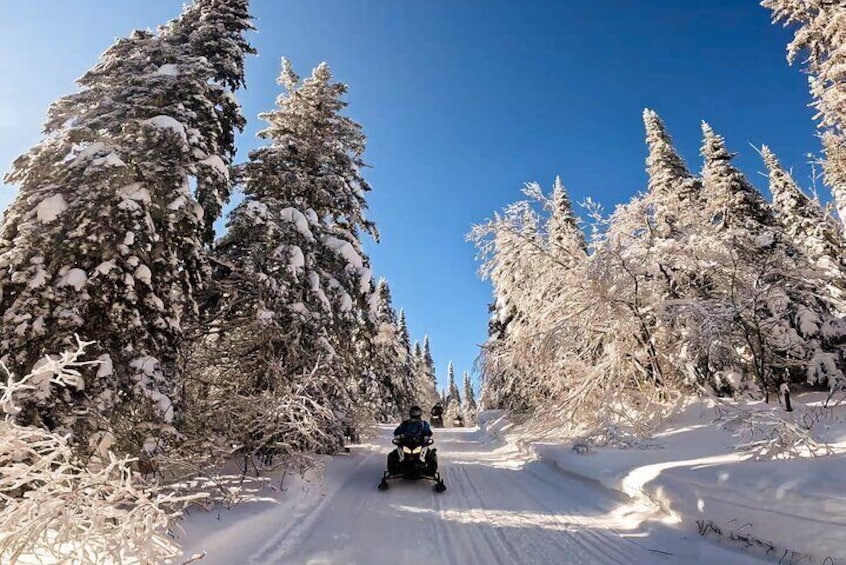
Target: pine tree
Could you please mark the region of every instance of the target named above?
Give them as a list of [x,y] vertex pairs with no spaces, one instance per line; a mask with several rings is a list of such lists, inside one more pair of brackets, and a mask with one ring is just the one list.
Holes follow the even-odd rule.
[[454,367],[451,360],[448,365],[448,378],[446,402],[444,406],[444,414],[447,421],[451,422],[463,414],[462,401],[458,387],[456,383]]
[[756,388],[766,396],[783,380],[834,383],[842,381],[843,376],[835,361],[842,334],[841,324],[828,303],[820,297],[818,290],[823,285],[806,256],[793,245],[761,195],[731,162],[733,156],[727,151],[723,138],[703,123],[703,181],[709,204],[720,210],[719,221],[708,225],[709,229],[704,235],[709,246],[729,253],[714,257],[720,265],[721,277],[717,286],[721,293],[717,298],[731,314],[724,319],[724,339],[734,344],[722,352],[724,370],[740,370],[741,374],[755,377],[755,382],[727,383],[717,381],[718,386],[731,389]]
[[807,255],[813,264],[829,272],[833,278],[843,277],[843,268],[840,257],[840,252],[844,244],[841,233],[835,221],[826,212],[817,200],[813,200],[803,193],[788,172],[784,170],[774,153],[764,146],[761,153],[769,172],[769,186],[773,199],[773,207],[781,224],[793,243]]
[[846,223],[846,79],[846,67],[846,13],[841,2],[826,0],[763,0],[762,5],[772,10],[774,21],[798,27],[793,40],[788,46],[788,61],[793,63],[799,54],[805,55],[806,68],[810,75],[810,85],[815,107],[825,155],[823,166],[826,182],[832,192],[841,223]]
[[[19,185],[19,194],[4,216],[0,238],[0,310],[4,319],[0,333],[0,357],[17,375],[30,371],[44,355],[72,347],[75,335],[95,342],[101,365],[84,373],[85,389],[57,391],[46,378],[32,394],[22,420],[73,432],[79,446],[94,429],[116,433],[119,450],[135,454],[143,442],[148,448],[180,418],[174,384],[181,365],[180,349],[184,329],[194,315],[194,294],[207,277],[202,242],[206,224],[202,209],[190,191],[190,179],[199,176],[201,167],[225,159],[229,149],[220,140],[233,137],[235,124],[222,118],[214,105],[221,95],[231,96],[231,89],[217,81],[215,69],[182,39],[167,33],[138,32],[117,41],[78,82],[82,91],[59,99],[50,107],[43,140],[16,160],[5,181]],[[209,39],[240,36],[244,23],[223,22],[207,31]],[[233,73],[242,69],[243,56],[233,62],[227,54],[219,58]],[[191,5],[168,28],[178,28],[201,3]]]
[[244,36],[245,32],[254,30],[249,12],[249,0],[197,0],[186,8],[182,16],[163,30],[170,40],[187,46],[191,54],[208,62],[211,67],[213,82],[210,89],[209,98],[215,109],[220,126],[216,131],[220,151],[198,160],[196,175],[196,196],[204,212],[204,242],[210,245],[214,239],[214,222],[220,217],[223,206],[229,201],[232,184],[229,171],[235,155],[235,131],[242,131],[246,124],[239,105],[232,93],[238,89],[246,86],[244,63],[247,55],[256,53]]
[[[334,83],[327,64],[321,64],[302,82],[284,58],[279,82],[286,90],[277,100],[277,109],[261,115],[269,126],[258,135],[271,143],[252,152],[244,170],[244,201],[231,213],[228,232],[216,248],[222,264],[233,266],[233,287],[223,294],[242,301],[224,308],[226,335],[211,346],[211,354],[205,354],[206,364],[214,367],[222,355],[231,359],[226,368],[218,371],[222,381],[236,384],[249,414],[259,410],[273,413],[273,418],[261,418],[270,428],[234,430],[253,442],[252,449],[260,449],[307,433],[291,419],[305,417],[314,423],[312,433],[293,442],[304,450],[330,451],[339,447],[344,427],[377,416],[385,417],[396,407],[379,405],[390,376],[381,372],[386,359],[399,359],[393,343],[376,344],[375,321],[384,321],[387,333],[393,333],[396,320],[386,285],[383,303],[374,295],[369,266],[358,238],[361,231],[375,235],[375,227],[364,218],[366,182],[360,175],[365,140],[359,125],[343,116],[345,85]],[[299,415],[284,407],[291,398],[310,400]],[[374,358],[379,371],[373,372]]]
[[549,219],[547,231],[548,231],[549,242],[553,249],[561,249],[566,256],[573,254],[573,246],[584,254],[587,254],[587,245],[584,234],[579,225],[578,220],[573,212],[571,203],[566,190],[559,176],[556,176],[553,188],[552,199],[553,208]]
[[475,398],[474,390],[471,381],[469,373],[465,371],[463,374],[463,391],[464,407],[463,412],[465,423],[468,425],[473,425],[477,422],[478,409]]

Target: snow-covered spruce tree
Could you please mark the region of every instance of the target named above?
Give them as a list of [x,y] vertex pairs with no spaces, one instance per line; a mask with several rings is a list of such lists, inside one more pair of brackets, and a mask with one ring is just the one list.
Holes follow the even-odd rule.
[[548,238],[548,245],[554,257],[560,256],[561,260],[567,263],[581,259],[574,251],[573,246],[582,251],[582,255],[587,253],[587,243],[578,219],[573,211],[571,202],[568,193],[561,180],[560,176],[556,176],[553,187],[551,200],[552,208],[547,228]]
[[823,166],[826,182],[833,194],[841,223],[846,223],[846,6],[836,0],[765,0],[760,4],[773,11],[773,21],[796,27],[794,39],[788,46],[788,62],[793,63],[800,54],[805,57],[805,64],[810,77],[810,90],[813,97],[825,155]]
[[232,185],[229,170],[235,155],[235,133],[244,129],[246,121],[233,94],[237,90],[246,86],[244,63],[247,55],[256,53],[244,36],[245,32],[254,30],[249,11],[249,0],[194,0],[193,4],[186,7],[181,17],[164,28],[162,33],[169,36],[169,40],[186,46],[192,55],[208,62],[211,68],[213,81],[209,86],[208,100],[212,103],[220,123],[218,142],[219,152],[199,161],[196,171],[196,197],[204,211],[204,243],[211,244],[214,239],[214,223],[220,216],[224,205],[229,201]]
[[819,289],[825,287],[825,275],[814,267],[804,254],[791,243],[781,224],[776,220],[770,207],[760,194],[731,162],[733,156],[727,151],[723,138],[703,123],[703,181],[709,204],[720,212],[707,227],[704,237],[715,251],[713,258],[719,269],[710,321],[728,341],[722,351],[721,366],[715,374],[717,388],[733,392],[747,390],[758,391],[766,396],[783,381],[805,381],[833,386],[843,380],[842,370],[837,366],[840,344],[843,339],[843,325],[830,302],[820,295]]
[[420,355],[420,371],[417,378],[417,386],[416,403],[422,407],[431,406],[435,404],[439,399],[437,391],[437,379],[435,365],[431,350],[431,346],[429,336],[425,334],[422,349]]
[[475,398],[475,394],[469,373],[465,371],[463,374],[463,400],[464,404],[463,409],[463,415],[466,425],[470,426],[476,424],[478,409]]
[[462,401],[458,387],[456,383],[454,366],[451,360],[448,365],[448,378],[446,403],[444,406],[444,416],[446,421],[451,423],[461,415],[463,418]]
[[772,205],[777,217],[786,233],[794,244],[801,250],[816,267],[826,272],[834,285],[841,289],[835,294],[839,297],[844,296],[842,282],[844,275],[844,266],[841,251],[844,245],[843,236],[835,219],[829,215],[818,200],[809,198],[797,185],[790,174],[781,166],[775,154],[765,145],[760,151],[769,172],[769,186],[773,199]]
[[[327,64],[321,64],[302,82],[284,58],[279,82],[285,89],[274,110],[261,115],[269,126],[258,135],[270,143],[252,152],[244,170],[244,200],[230,215],[228,232],[216,247],[220,268],[230,271],[218,278],[226,283],[219,308],[223,313],[218,332],[200,341],[189,383],[196,402],[213,414],[216,408],[232,414],[231,397],[241,400],[232,418],[212,418],[225,427],[218,433],[238,440],[248,456],[261,451],[283,453],[331,451],[340,446],[345,427],[369,415],[357,414],[374,383],[367,348],[375,334],[371,318],[379,303],[374,296],[369,267],[358,237],[361,231],[376,235],[374,226],[364,218],[366,182],[360,175],[365,139],[359,125],[341,114],[346,86],[333,81]],[[213,374],[214,386],[206,386]]]
[[[220,141],[232,137],[235,124],[222,118],[216,104],[222,95],[231,96],[231,87],[217,80],[218,72],[182,38],[166,32],[135,31],[129,38],[119,39],[79,81],[82,91],[59,99],[49,110],[44,140],[16,160],[5,180],[18,185],[19,194],[4,216],[0,237],[0,356],[15,374],[27,374],[44,355],[69,347],[75,333],[92,342],[103,364],[87,370],[79,387],[55,388],[46,380],[30,392],[19,421],[73,432],[79,446],[93,430],[110,430],[118,437],[117,449],[135,454],[143,442],[150,446],[179,419],[174,383],[179,370],[183,330],[194,314],[193,297],[206,275],[201,244],[207,221],[190,188],[190,178],[197,178],[204,167],[213,167],[221,180],[228,174],[223,166],[232,150]],[[237,37],[244,29],[243,23],[221,24],[207,30],[207,37]],[[180,28],[182,20],[210,1],[193,4],[168,28]],[[244,56],[235,59],[219,58],[230,72],[238,72]]]
[[401,415],[414,403],[414,387],[411,379],[409,346],[404,314],[398,319],[392,304],[390,289],[386,279],[380,279],[376,289],[377,303],[375,317],[376,317],[377,333],[374,340],[374,353],[372,368],[378,386],[365,395],[367,401],[381,401],[377,415],[383,422]]
[[434,395],[434,389],[430,390],[426,390],[424,394],[418,396],[417,387],[417,380],[415,374],[415,363],[405,311],[402,308],[399,313],[397,334],[400,359],[402,366],[402,378],[398,397],[397,406],[399,410],[399,415],[406,413],[406,408],[418,403],[416,397],[421,396],[431,399]]

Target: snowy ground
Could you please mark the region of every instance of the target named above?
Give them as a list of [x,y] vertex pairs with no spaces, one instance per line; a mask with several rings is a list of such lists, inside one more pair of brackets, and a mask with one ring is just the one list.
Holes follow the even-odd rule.
[[538,460],[509,442],[494,438],[477,429],[435,430],[442,470],[449,490],[441,495],[433,492],[429,483],[397,482],[385,493],[376,489],[390,445],[390,427],[383,427],[377,440],[353,448],[351,453],[328,459],[324,476],[308,482],[288,479],[285,492],[267,489],[266,500],[244,504],[228,511],[192,514],[183,524],[185,557],[205,552],[202,564],[449,564],[670,563],[718,563],[728,565],[755,562],[754,556],[720,546],[690,531],[667,523],[653,505],[633,500],[597,482],[563,472],[552,462]]
[[817,393],[800,396],[793,402],[797,411],[789,415],[778,406],[759,403],[735,404],[740,408],[779,415],[803,422],[816,418],[815,433],[830,443],[834,453],[830,456],[787,460],[757,460],[735,448],[739,441],[749,438],[715,425],[716,414],[712,403],[697,402],[690,405],[662,431],[639,447],[619,448],[595,448],[588,456],[575,453],[572,443],[558,444],[532,442],[523,432],[495,413],[486,413],[486,429],[504,442],[521,445],[541,461],[557,466],[562,472],[596,481],[604,487],[626,494],[633,499],[658,505],[668,513],[668,521],[687,531],[696,532],[703,528],[708,537],[717,538],[735,548],[782,563],[830,564],[846,562],[846,407],[821,409],[825,396]]

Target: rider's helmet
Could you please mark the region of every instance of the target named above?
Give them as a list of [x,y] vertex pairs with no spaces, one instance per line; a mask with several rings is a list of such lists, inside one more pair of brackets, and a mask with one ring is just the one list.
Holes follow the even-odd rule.
[[412,420],[418,420],[422,419],[422,409],[418,406],[414,406],[410,408],[409,413],[409,418]]

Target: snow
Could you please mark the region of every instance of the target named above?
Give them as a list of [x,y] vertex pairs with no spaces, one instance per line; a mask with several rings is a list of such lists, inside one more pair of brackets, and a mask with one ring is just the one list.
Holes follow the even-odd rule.
[[28,283],[28,288],[38,288],[42,286],[46,283],[48,276],[46,271],[40,266],[38,266],[35,274]]
[[430,482],[394,481],[387,493],[376,490],[395,424],[380,426],[378,437],[350,448],[352,453],[325,459],[325,472],[311,471],[303,477],[281,472],[268,477],[265,483],[249,481],[244,490],[251,500],[230,510],[194,511],[181,523],[184,558],[202,553],[204,565],[239,563],[366,563],[370,565],[393,565],[397,563],[481,563],[488,565],[523,563],[589,563],[594,564],[715,563],[737,565],[759,562],[755,556],[722,547],[711,541],[658,522],[645,524],[643,511],[617,493],[577,477],[560,473],[552,464],[536,460],[512,444],[495,441],[476,428],[434,430],[440,463],[448,489],[444,494],[433,494]]
[[52,223],[60,214],[66,210],[68,206],[62,194],[56,194],[41,201],[37,207],[36,211],[36,215],[39,221],[43,223]]
[[289,254],[289,265],[292,273],[296,274],[302,271],[305,266],[305,257],[302,250],[297,245],[293,245],[287,247]]
[[223,160],[219,155],[213,155],[200,161],[200,164],[210,167],[216,171],[219,175],[229,181],[229,169]]
[[264,309],[260,309],[257,313],[256,318],[258,321],[262,321],[266,322],[272,320],[275,316],[274,312]]
[[140,183],[134,183],[121,187],[118,191],[118,195],[123,199],[143,202],[147,204],[151,203],[151,196],[148,190]]
[[187,143],[187,136],[185,127],[182,123],[170,116],[163,115],[159,115],[144,121],[144,124],[151,126],[158,129],[169,130],[178,135],[181,139]]
[[280,213],[280,218],[294,224],[298,232],[302,234],[308,241],[314,241],[314,237],[310,229],[308,220],[304,214],[295,208],[289,207],[281,210]]
[[[772,545],[779,557],[786,552],[793,552],[794,561],[821,563],[829,557],[838,561],[846,557],[846,476],[842,473],[846,463],[846,407],[837,408],[820,425],[836,450],[832,456],[786,460],[756,460],[748,453],[736,451],[737,437],[713,424],[714,408],[702,402],[695,402],[689,406],[660,433],[643,445],[626,448],[594,447],[587,456],[574,451],[574,442],[560,443],[534,442],[501,418],[495,413],[483,413],[480,418],[492,433],[501,433],[507,442],[524,445],[541,460],[554,465],[564,472],[613,490],[644,506],[652,505],[667,521],[692,532],[697,532],[697,522],[712,523],[722,531],[724,540],[732,535],[758,540],[752,544],[763,552]],[[794,396],[797,419],[819,410],[825,395],[815,393]],[[785,413],[777,404],[768,407],[753,403],[760,410]]]
[[114,260],[110,260],[100,263],[94,270],[99,273],[104,275],[109,273],[112,269],[118,268]]
[[126,163],[122,160],[113,152],[105,156],[96,159],[91,162],[92,166],[101,167],[105,166],[112,167],[126,167]]
[[81,291],[88,282],[87,274],[84,270],[77,268],[72,268],[64,275],[60,281],[59,286],[71,286],[77,291]]
[[349,242],[330,236],[325,236],[322,242],[328,247],[344,258],[349,265],[357,269],[363,268],[364,264],[362,259],[353,246]]
[[98,369],[96,375],[97,378],[104,378],[113,375],[113,362],[109,354],[103,354],[96,359],[99,363]]
[[152,274],[150,269],[145,265],[141,264],[136,268],[133,276],[137,280],[141,281],[149,286],[152,286]]
[[304,304],[300,302],[289,304],[288,309],[292,312],[296,313],[306,318],[310,317],[310,312]]
[[169,76],[177,76],[178,72],[178,66],[174,64],[165,64],[160,66],[156,73],[156,74],[160,75]]

